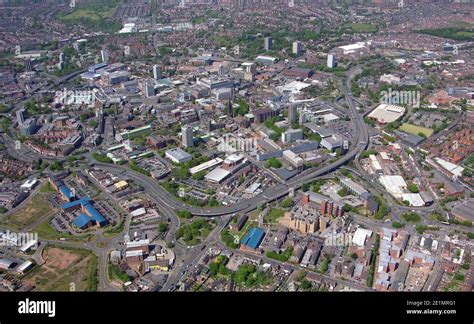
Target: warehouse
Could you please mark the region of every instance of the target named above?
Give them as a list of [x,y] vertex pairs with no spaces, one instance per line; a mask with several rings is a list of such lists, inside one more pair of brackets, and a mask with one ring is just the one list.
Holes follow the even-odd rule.
[[405,112],[405,108],[400,106],[385,104],[381,104],[371,112],[367,117],[376,121],[381,124],[391,123],[397,120],[403,116]]
[[406,189],[407,189],[407,185],[405,181],[402,176],[396,175],[384,175],[379,178],[380,183],[381,183],[390,194],[397,198],[400,198],[403,194]]

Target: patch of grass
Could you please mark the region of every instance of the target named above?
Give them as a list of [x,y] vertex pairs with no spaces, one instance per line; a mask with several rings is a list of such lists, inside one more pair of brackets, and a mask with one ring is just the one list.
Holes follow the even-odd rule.
[[64,233],[56,231],[49,223],[50,219],[48,219],[37,225],[33,230],[33,232],[36,232],[40,238],[47,239],[58,240],[64,238],[69,241],[88,241],[92,238],[92,234],[89,234],[74,236],[68,233]]
[[280,209],[272,208],[271,208],[269,212],[264,216],[264,222],[269,223],[276,223],[278,219],[284,216],[285,211]]
[[406,123],[405,123],[401,125],[399,129],[402,131],[415,135],[419,135],[421,133],[425,135],[425,137],[430,137],[433,133],[434,132],[432,129],[415,125]]

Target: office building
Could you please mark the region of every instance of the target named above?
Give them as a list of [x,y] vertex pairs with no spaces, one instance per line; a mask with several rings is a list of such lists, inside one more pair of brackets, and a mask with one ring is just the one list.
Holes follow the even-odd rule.
[[292,50],[293,54],[298,55],[296,56],[300,55],[301,49],[302,51],[302,46],[301,42],[297,41],[295,41],[294,43],[293,41]]
[[222,76],[221,77],[225,75],[225,68],[223,64],[221,64],[220,66],[219,64],[218,71],[218,76]]
[[277,115],[278,113],[277,111],[270,108],[263,108],[254,112],[255,118],[256,123],[264,123],[265,121],[266,120],[271,118]]
[[23,108],[16,112],[17,121],[19,126],[20,126],[25,122],[26,116],[26,110]]
[[162,78],[161,67],[158,65],[154,65],[153,68],[153,76],[155,80],[158,80]]
[[264,42],[264,47],[266,51],[271,50],[272,46],[272,37],[265,37]]
[[182,146],[185,147],[192,147],[194,143],[193,142],[193,130],[191,127],[185,126],[183,127],[182,128]]
[[145,84],[145,95],[147,98],[155,95],[155,91],[153,83],[149,81],[146,81]]
[[109,54],[107,49],[103,49],[102,51],[101,49],[101,58],[103,63],[107,63],[109,59]]
[[19,126],[20,130],[20,134],[24,136],[27,136],[35,134],[38,128],[36,121],[34,118],[28,118]]
[[286,144],[286,143],[290,143],[295,141],[303,139],[303,130],[299,129],[291,129],[286,131],[281,134],[281,141]]
[[290,105],[288,109],[288,121],[289,123],[293,123],[297,121],[298,120],[297,113],[297,107],[294,105]]
[[330,68],[334,68],[338,65],[337,64],[336,56],[332,54],[328,54],[327,61],[327,66]]

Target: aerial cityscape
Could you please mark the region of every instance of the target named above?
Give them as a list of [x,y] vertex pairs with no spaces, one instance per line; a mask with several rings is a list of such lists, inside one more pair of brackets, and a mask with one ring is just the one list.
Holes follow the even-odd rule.
[[355,292],[472,292],[474,279],[474,23],[474,2],[457,0],[19,0],[0,0],[0,292]]

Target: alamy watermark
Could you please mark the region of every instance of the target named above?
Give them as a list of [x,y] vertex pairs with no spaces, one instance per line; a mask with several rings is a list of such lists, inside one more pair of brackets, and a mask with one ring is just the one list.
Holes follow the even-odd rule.
[[26,232],[18,232],[18,233],[7,230],[6,232],[0,233],[0,246],[24,246],[31,242],[36,242],[36,244],[30,248],[35,249],[37,248],[38,240],[38,233]]
[[325,238],[324,245],[328,246],[339,247],[343,247],[351,245],[353,245],[352,240],[353,242],[353,234],[349,232],[345,232],[337,233],[333,231]]
[[392,90],[392,87],[387,90],[381,91],[380,102],[385,104],[396,105],[407,105],[411,106],[415,108],[419,108],[421,104],[421,95],[420,91],[411,90],[413,91],[405,90]]
[[85,104],[89,106],[94,106],[95,102],[95,94],[93,90],[69,90],[63,87],[63,90],[55,91],[55,103],[66,105],[81,105]]
[[250,151],[256,147],[257,143],[254,138],[250,139],[244,139],[231,134],[224,134],[220,140],[220,144],[218,146],[218,150],[227,152],[232,151],[237,151],[246,152]]

